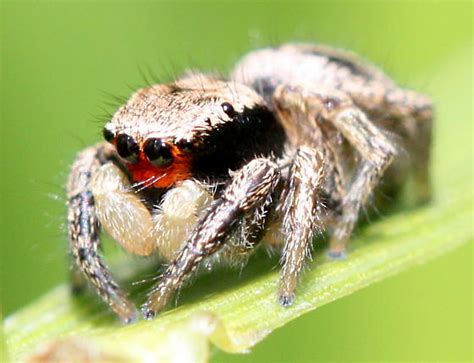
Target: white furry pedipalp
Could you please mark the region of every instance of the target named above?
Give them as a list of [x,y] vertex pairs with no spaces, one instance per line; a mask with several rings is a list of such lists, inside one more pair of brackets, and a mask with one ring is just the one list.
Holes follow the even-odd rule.
[[158,209],[158,213],[154,214],[153,219],[154,226],[153,233],[156,243],[156,247],[162,257],[168,261],[172,260],[186,241],[198,221],[198,217],[205,208],[209,206],[213,199],[212,195],[204,185],[194,180],[185,180],[165,194],[161,204]]
[[117,167],[113,163],[109,163],[102,166],[93,177],[90,187],[95,200],[96,208],[96,212],[103,229],[112,237],[119,242],[121,246],[129,252],[141,256],[148,256],[153,252],[154,244],[154,238],[152,233],[153,225],[151,214],[140,199],[138,194],[134,193],[130,188],[130,184],[126,175]]

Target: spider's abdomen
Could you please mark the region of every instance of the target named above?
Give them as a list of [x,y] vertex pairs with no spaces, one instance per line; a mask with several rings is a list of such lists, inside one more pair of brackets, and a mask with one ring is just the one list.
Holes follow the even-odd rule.
[[376,84],[380,87],[392,87],[396,85],[380,69],[351,52],[328,47],[309,44],[287,44],[279,47],[262,49],[251,53],[242,59],[236,66],[232,74],[232,79],[252,87],[269,103],[277,86],[283,84],[309,84],[322,89],[339,90],[352,94],[355,86],[371,84]]

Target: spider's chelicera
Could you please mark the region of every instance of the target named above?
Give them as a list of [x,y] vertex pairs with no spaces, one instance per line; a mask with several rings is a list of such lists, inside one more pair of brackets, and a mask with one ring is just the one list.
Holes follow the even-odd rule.
[[160,84],[137,90],[103,128],[104,142],[83,150],[74,162],[68,183],[68,226],[71,252],[75,262],[75,276],[84,276],[123,321],[129,322],[137,319],[137,310],[114,280],[99,253],[99,236],[102,228],[129,252],[141,256],[159,254],[168,266],[149,294],[143,309],[144,317],[150,318],[163,309],[176,292],[203,261],[211,262],[215,259],[233,261],[247,255],[258,245],[281,245],[282,265],[278,300],[283,306],[292,305],[299,277],[315,231],[327,231],[330,236],[329,256],[342,256],[359,216],[377,186],[385,193],[395,193],[409,176],[413,174],[420,202],[430,197],[428,166],[433,112],[430,100],[420,94],[400,88],[377,68],[350,53],[314,45],[290,44],[275,48],[258,50],[249,54],[239,62],[226,81],[204,74],[190,74],[170,84]]

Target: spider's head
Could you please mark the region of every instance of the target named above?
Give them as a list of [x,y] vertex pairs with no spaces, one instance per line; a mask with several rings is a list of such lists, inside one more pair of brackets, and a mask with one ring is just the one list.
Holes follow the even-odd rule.
[[[117,153],[127,166],[131,174],[133,181],[147,187],[167,188],[179,181],[193,177],[197,165],[206,162],[205,156],[214,154],[223,146],[217,144],[228,142],[228,138],[233,136],[231,125],[245,121],[243,118],[248,111],[264,107],[262,98],[248,87],[240,84],[219,81],[202,75],[195,75],[170,84],[158,85],[142,89],[133,94],[126,104],[120,107],[111,120],[103,129],[104,138],[115,146]],[[215,155],[206,161],[212,163],[216,160]]]

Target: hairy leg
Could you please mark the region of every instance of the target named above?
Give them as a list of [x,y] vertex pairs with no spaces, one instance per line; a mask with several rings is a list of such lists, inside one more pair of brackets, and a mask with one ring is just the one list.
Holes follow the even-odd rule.
[[393,129],[402,129],[405,145],[411,161],[411,166],[415,179],[416,192],[419,202],[427,202],[431,196],[431,189],[429,173],[430,149],[434,109],[432,101],[428,97],[413,91],[400,88],[393,84],[384,86],[374,82],[369,82],[364,84],[343,84],[341,89],[349,94],[352,100],[377,119],[385,120],[390,119],[396,122],[392,125]]
[[[214,198],[212,189],[196,180],[186,180],[165,193],[160,204],[153,212],[153,235],[156,241],[156,248],[160,255],[167,261],[173,261],[190,236],[200,217],[211,204]],[[225,261],[225,263],[240,266],[247,260],[250,254],[261,240],[262,236],[266,229],[269,214],[273,212],[272,198],[268,197],[263,204],[246,213],[239,221],[234,231],[226,239],[222,249],[213,256],[212,261],[208,261],[211,265],[216,262]]]
[[[392,161],[396,153],[396,149],[388,139],[366,116],[363,112],[354,105],[350,97],[341,91],[319,89],[305,85],[284,85],[278,87],[274,96],[274,100],[282,118],[285,119],[284,110],[294,110],[301,109],[300,114],[304,114],[313,122],[317,124],[330,123],[352,146],[359,153],[361,160],[352,181],[342,201],[342,212],[336,223],[330,246],[330,256],[336,257],[343,256],[347,242],[351,235],[358,218],[359,212],[365,205],[385,170]],[[291,134],[294,138],[301,139],[308,136],[301,135],[305,130],[298,129],[298,126],[289,126],[296,130]]]
[[330,120],[358,152],[361,157],[356,173],[346,195],[343,197],[342,214],[337,224],[332,237],[330,245],[330,256],[337,257],[343,256],[348,241],[358,219],[359,213],[366,205],[373,191],[377,185],[384,172],[393,160],[396,154],[396,149],[389,140],[366,116],[362,111],[352,106],[347,106],[338,110]]
[[79,154],[74,163],[68,182],[68,230],[71,252],[77,267],[94,287],[97,292],[111,307],[123,321],[128,322],[134,321],[138,317],[136,309],[113,279],[109,270],[99,254],[99,243],[100,224],[96,211],[95,200],[90,188],[91,179],[101,166],[108,161],[108,149],[104,144],[99,146],[86,149]]
[[297,151],[289,173],[288,189],[283,209],[283,226],[285,238],[285,243],[282,256],[282,266],[280,282],[279,301],[284,306],[291,305],[294,299],[294,294],[298,281],[298,277],[302,269],[305,258],[308,255],[314,232],[323,229],[322,222],[318,213],[318,198],[324,173],[324,159],[323,152],[308,146],[302,146]]
[[256,207],[246,213],[240,220],[234,231],[226,240],[222,249],[215,255],[218,261],[225,261],[225,263],[238,267],[244,265],[247,261],[251,254],[262,241],[263,236],[266,236],[270,222],[273,222],[274,212],[273,193]]
[[170,265],[164,273],[161,280],[156,287],[152,289],[148,300],[143,309],[144,317],[149,319],[165,307],[177,289],[181,287],[185,280],[196,268],[203,259],[213,254],[221,248],[225,239],[233,229],[240,218],[259,204],[264,202],[274,189],[279,178],[279,172],[273,162],[265,159],[254,159],[238,171],[233,173],[231,182],[225,189],[220,197],[212,203],[206,213],[198,223],[189,239],[176,258]]

